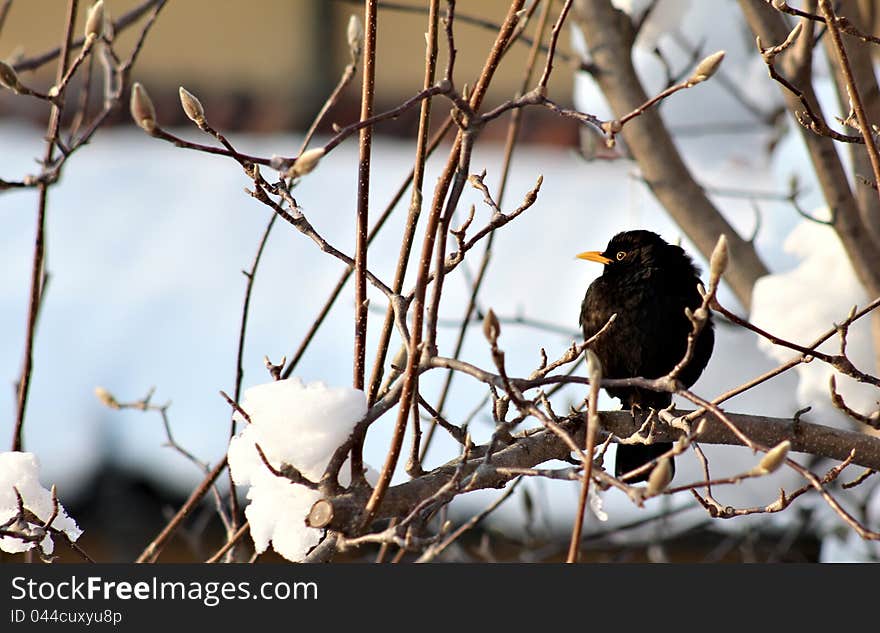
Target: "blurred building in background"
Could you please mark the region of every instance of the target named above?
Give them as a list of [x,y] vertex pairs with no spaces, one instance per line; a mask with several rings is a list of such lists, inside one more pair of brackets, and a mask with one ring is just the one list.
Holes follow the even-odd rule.
[[[350,15],[363,13],[362,1],[350,0],[262,0],[250,4],[229,0],[190,0],[166,3],[147,40],[131,78],[146,85],[164,125],[186,122],[178,104],[177,87],[183,85],[202,100],[215,127],[265,132],[305,129],[331,92],[349,60],[346,32]],[[414,0],[387,3],[379,10],[377,46],[376,111],[392,108],[422,89],[425,55],[413,53],[424,49],[424,34],[427,29],[426,3]],[[56,48],[62,36],[67,3],[57,0],[13,2],[0,36],[0,58],[13,62]],[[457,85],[473,84],[509,6],[508,0],[467,0],[457,3],[454,39],[457,51],[455,74]],[[492,84],[486,104],[490,108],[519,92],[529,50],[528,43],[519,43],[508,53]],[[577,139],[573,124],[534,108],[524,131],[526,140],[572,143]],[[337,105],[333,121],[346,124],[358,118],[362,75],[360,71]],[[570,105],[573,65],[564,59],[557,59],[550,88],[554,100]],[[42,125],[45,114],[24,100],[0,93],[0,116],[31,116]],[[406,136],[416,130],[417,108],[400,118],[382,124],[376,132]],[[22,78],[31,85],[48,88],[54,79],[55,63],[49,63],[35,73],[23,73]],[[111,17],[116,20],[144,4],[142,0],[104,0]],[[124,53],[133,46],[140,29],[132,27],[117,34],[117,48]],[[447,46],[441,29],[438,79],[445,68]],[[79,22],[84,22],[87,4],[81,3]],[[561,49],[568,50],[568,36],[561,38]],[[119,113],[116,122],[127,120],[127,113]],[[535,31],[536,16],[526,33]],[[540,56],[536,75],[544,66]]]

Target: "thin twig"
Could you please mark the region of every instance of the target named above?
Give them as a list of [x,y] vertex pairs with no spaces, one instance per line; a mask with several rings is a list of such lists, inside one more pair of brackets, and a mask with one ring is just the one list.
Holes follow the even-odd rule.
[[819,8],[826,19],[826,26],[838,58],[839,63],[847,88],[848,95],[858,122],[860,131],[864,140],[874,175],[875,181],[880,182],[880,156],[874,139],[872,127],[864,108],[861,95],[855,80],[841,36],[837,16],[830,0],[818,0]]
[[[500,25],[477,15],[467,14],[459,14],[456,18],[459,22],[476,26],[494,32],[499,31]],[[580,59],[578,55],[566,52],[558,51],[556,56],[575,69],[590,73],[595,71],[594,66]],[[380,8],[404,12],[426,13],[426,9],[420,6],[382,0],[378,3]],[[526,35],[522,34],[511,40],[511,44],[518,42],[530,47],[535,45],[535,40]],[[539,51],[547,53],[547,46],[538,42]],[[351,3],[356,3],[360,0],[340,0]]]
[[245,521],[238,529],[219,550],[205,561],[207,563],[215,563],[220,561],[227,553],[232,551],[233,547],[239,542],[250,529],[249,522]]
[[[813,357],[830,365],[840,372],[849,376],[860,382],[874,385],[880,387],[880,378],[857,369],[845,354],[830,354],[816,350],[817,345],[804,346],[784,339],[756,326],[749,321],[733,313],[720,304],[716,298],[711,305],[713,310],[718,311],[735,323],[754,332],[773,343],[796,351],[806,357]],[[849,326],[857,317],[854,310],[842,325]],[[870,304],[876,307],[880,305],[880,301],[876,300]],[[867,312],[863,309],[858,315],[862,315]],[[838,332],[837,326],[832,332]]]
[[[63,47],[58,47],[36,56],[20,60],[14,63],[13,67],[17,73],[35,70],[62,55],[68,54],[70,50],[75,50],[83,46],[86,38],[80,37],[70,42],[66,53]],[[117,34],[122,32],[152,10],[156,13],[168,0],[147,0],[140,5],[125,13],[112,23],[112,29]]]
[[135,562],[142,563],[154,563],[170,539],[186,518],[197,506],[201,499],[211,488],[216,479],[227,465],[225,456],[206,476],[200,484],[196,487],[183,505],[162,530],[158,536],[150,543],[138,557]]
[[548,46],[545,67],[538,83],[539,89],[542,93],[546,94],[547,85],[553,68],[553,62],[556,51],[556,47],[560,31],[571,8],[573,0],[566,0],[566,1],[552,29]]
[[[352,273],[353,269],[349,265],[343,272],[318,314],[314,320],[282,373],[282,378],[288,378],[296,367],[308,348],[315,335],[323,324],[326,317]],[[368,246],[379,233],[395,209],[413,180],[415,171],[411,169],[408,175],[401,184],[381,215],[372,228],[368,240]],[[431,139],[426,152],[426,157],[432,154],[451,128],[453,120],[448,116],[444,123]]]
[[579,499],[577,512],[572,530],[566,563],[576,563],[578,559],[583,525],[590,488],[592,482],[593,456],[599,424],[599,420],[597,412],[598,395],[602,369],[595,354],[588,352],[588,370],[590,374],[591,383],[588,398],[587,427],[584,454],[588,460],[583,463],[583,476]]
[[12,4],[12,0],[4,0],[2,5],[0,5],[0,33],[1,33]]
[[466,532],[474,528],[488,516],[504,503],[514,492],[522,480],[521,477],[514,480],[512,484],[506,488],[505,492],[496,499],[482,511],[472,517],[460,526],[442,541],[429,547],[415,562],[420,563],[430,562],[435,559],[446,549]]
[[[367,243],[371,153],[372,139],[372,126],[365,126],[359,130],[359,148],[355,256],[354,260],[355,292],[354,376],[353,382],[356,389],[364,389],[366,342],[368,313],[366,272],[367,266]],[[373,112],[376,55],[377,0],[364,0],[365,14],[365,35],[363,80],[360,121],[371,119]],[[360,447],[355,445],[352,455],[352,479],[357,482],[363,477]]]
[[[408,264],[410,259],[415,232],[422,209],[424,176],[426,161],[429,151],[428,137],[431,111],[431,100],[423,100],[420,111],[415,162],[412,174],[412,193],[400,251],[397,262],[392,289],[398,293],[402,290]],[[439,7],[439,0],[431,0],[427,33],[425,71],[423,86],[427,88],[434,84],[436,71]],[[376,398],[381,381],[393,322],[393,312],[390,305],[387,310],[372,371],[368,396],[368,403],[372,403]],[[451,126],[452,118],[447,122]]]
[[[43,290],[41,283],[44,275],[45,241],[46,220],[49,183],[40,183],[36,222],[37,226],[33,252],[28,314],[25,337],[24,359],[18,385],[17,409],[12,442],[12,451],[23,451],[23,429],[33,367],[33,351],[36,332],[37,316]],[[61,82],[67,71],[73,30],[76,20],[78,0],[69,0],[63,44],[60,59],[56,73],[57,83]],[[52,103],[46,135],[46,147],[42,163],[45,169],[53,163],[56,142],[59,136],[62,111],[62,104]]]
[[[236,403],[241,400],[241,389],[244,376],[244,352],[251,297],[257,272],[261,258],[275,222],[278,216],[274,213],[267,224],[260,241],[252,264],[249,271],[242,271],[247,280],[242,310],[237,348],[234,393],[232,400]],[[236,530],[238,526],[239,506],[231,470],[228,473],[230,492],[230,517],[232,530]],[[236,427],[235,416],[231,416],[229,436],[230,440],[235,436]]]
[[[400,407],[390,448],[376,486],[365,506],[361,525],[365,527],[370,524],[388,487],[397,463],[413,398],[418,389],[417,380],[419,363],[422,350],[422,332],[426,294],[431,258],[440,225],[442,205],[448,191],[456,167],[467,167],[459,164],[466,134],[459,132],[442,175],[438,182],[428,218],[418,270],[414,300],[412,304],[412,324],[410,336],[409,352],[400,400]],[[513,0],[504,23],[501,28],[468,105],[476,111],[482,102],[491,79],[500,61],[501,55],[517,21],[517,12],[522,8],[522,0]],[[454,207],[455,201],[451,195],[449,202]]]
[[[487,273],[494,243],[494,231],[489,237],[486,243],[477,275],[472,283],[471,291],[464,315],[461,320],[452,358],[458,358],[462,352],[467,331],[467,326],[477,308],[478,296]],[[515,147],[521,125],[522,109],[514,109],[508,125],[498,191],[498,205],[501,206],[507,187],[507,183]],[[535,66],[538,52],[552,4],[552,0],[546,0],[536,28],[535,36],[525,68],[520,92],[524,92],[530,83]],[[442,412],[451,389],[453,379],[455,375],[453,371],[447,371],[436,408]],[[427,431],[425,439],[419,454],[419,461],[423,460],[432,442],[436,424],[432,422]],[[439,324],[439,318],[434,321]],[[478,321],[482,321],[481,314]]]

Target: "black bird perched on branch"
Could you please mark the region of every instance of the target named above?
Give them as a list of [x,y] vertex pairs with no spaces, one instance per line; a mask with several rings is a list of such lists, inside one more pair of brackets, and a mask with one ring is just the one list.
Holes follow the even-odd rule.
[[[612,238],[604,252],[593,251],[582,253],[576,257],[604,264],[604,271],[588,288],[582,304],[580,321],[586,340],[594,335],[616,314],[615,322],[590,346],[601,362],[603,378],[658,378],[666,375],[685,357],[689,335],[693,330],[692,320],[685,314],[685,308],[695,311],[703,302],[698,290],[699,272],[689,256],[681,247],[667,243],[658,234],[644,230],[621,232]],[[691,359],[676,377],[686,387],[690,387],[699,377],[709,360],[714,344],[713,326],[710,313],[696,339]],[[618,444],[614,475],[619,476],[652,460],[673,447],[668,441],[649,444]],[[618,398],[630,410],[669,407],[673,394],[634,387],[607,388],[610,396]],[[650,470],[633,477],[630,481],[645,481],[650,474]]]

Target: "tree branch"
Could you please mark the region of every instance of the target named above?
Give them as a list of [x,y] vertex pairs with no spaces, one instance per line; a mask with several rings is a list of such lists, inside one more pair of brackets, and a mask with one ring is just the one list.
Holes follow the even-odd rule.
[[[749,310],[751,303],[751,292],[754,282],[769,272],[751,244],[740,237],[706,195],[685,165],[657,109],[653,108],[628,122],[621,131],[628,148],[642,170],[645,180],[658,200],[708,260],[720,234],[727,235],[731,254],[731,263],[726,280],[742,305]],[[631,42],[626,39],[622,20],[628,20],[627,16],[613,8],[609,0],[578,0],[576,7],[577,21],[584,35],[597,71],[595,76],[615,115],[619,117],[636,110],[649,99],[640,82],[631,61]]]
[[[830,209],[834,228],[841,240],[859,279],[871,297],[880,296],[880,249],[863,223],[845,171],[832,139],[815,133],[800,125],[801,134],[809,153],[825,199]],[[760,0],[738,0],[744,15],[754,34],[767,44],[782,43],[790,32],[780,14]],[[801,82],[797,87],[807,101],[812,104],[812,110],[821,117],[821,109],[810,82]],[[787,90],[782,91],[788,111],[794,116],[802,109],[801,99]],[[810,33],[806,31],[799,37],[810,37]]]
[[[791,451],[805,453],[842,461],[855,451],[852,463],[880,471],[880,438],[795,419],[728,413],[726,417],[755,442],[772,447],[786,440],[791,441]],[[475,447],[471,453],[471,459],[463,465],[462,476],[471,490],[503,487],[520,473],[500,470],[533,467],[553,459],[568,459],[572,450],[565,440],[550,429],[520,433],[514,443],[494,453],[488,467],[483,459],[489,445]],[[413,480],[388,488],[374,515],[375,519],[405,516],[422,500],[434,494],[454,476],[461,463],[456,459]],[[361,493],[349,493],[318,500],[307,520],[310,525],[353,534],[359,528],[365,500]],[[604,438],[610,433],[618,437],[627,437],[638,431],[640,424],[626,411],[599,412],[600,436]],[[695,440],[703,444],[742,445],[741,441],[728,426],[706,414],[706,423]],[[573,414],[558,424],[579,446],[584,444],[583,414]],[[683,430],[667,425],[657,425],[652,433],[655,441],[674,441],[684,435]],[[675,416],[686,415],[689,411],[675,410]]]

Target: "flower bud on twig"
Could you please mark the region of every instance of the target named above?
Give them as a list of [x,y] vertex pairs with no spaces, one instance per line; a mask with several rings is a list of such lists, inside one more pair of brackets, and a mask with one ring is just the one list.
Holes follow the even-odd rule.
[[715,74],[725,56],[725,51],[721,50],[705,58],[700,62],[687,82],[690,86],[705,81]]
[[304,151],[296,160],[287,172],[287,177],[299,177],[309,173],[314,170],[325,153],[325,148],[315,148]]
[[728,266],[729,258],[727,240],[725,235],[721,233],[710,257],[710,286],[715,286],[718,282]]
[[93,40],[99,38],[103,32],[104,22],[104,4],[103,0],[99,0],[88,9],[84,32],[86,40]]
[[98,386],[93,390],[96,396],[102,404],[110,408],[117,409],[119,408],[119,404],[112,394],[102,387]]
[[131,91],[130,110],[134,122],[147,132],[151,134],[155,131],[156,125],[156,116],[155,109],[151,100],[146,91],[140,83],[137,82],[133,84]]
[[406,367],[408,356],[408,351],[406,345],[401,345],[390,364],[391,368],[401,373]]
[[753,473],[762,475],[771,473],[777,470],[786,459],[791,447],[791,442],[788,440],[784,440],[768,451],[753,471]]
[[181,86],[179,89],[179,95],[182,107],[187,117],[197,125],[202,128],[207,123],[203,107],[199,100],[191,93]]
[[356,61],[360,57],[362,50],[364,38],[364,33],[362,24],[360,19],[356,14],[352,14],[349,20],[347,30],[347,39],[352,58]]
[[662,458],[653,469],[649,477],[646,489],[646,494],[652,496],[660,493],[668,486],[672,479],[672,472],[669,458]]
[[486,313],[483,320],[483,331],[484,335],[491,345],[495,346],[500,332],[500,324],[498,319],[491,307]]

